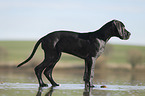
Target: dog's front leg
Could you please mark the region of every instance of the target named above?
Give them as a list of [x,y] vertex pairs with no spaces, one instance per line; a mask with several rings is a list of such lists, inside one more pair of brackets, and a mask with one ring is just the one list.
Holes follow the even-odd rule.
[[83,79],[85,82],[87,78],[87,60],[85,60],[85,69]]
[[91,69],[90,82],[90,87],[94,87],[93,83],[94,73],[95,66],[96,60],[96,58],[92,57],[92,64]]
[[85,70],[84,75],[85,87],[91,87],[90,82],[91,72],[92,62],[92,58],[89,58],[85,59]]
[[92,57],[93,58],[89,58],[85,59],[85,68],[84,77],[85,85],[90,87],[94,87],[93,83],[94,71],[95,66],[96,58]]

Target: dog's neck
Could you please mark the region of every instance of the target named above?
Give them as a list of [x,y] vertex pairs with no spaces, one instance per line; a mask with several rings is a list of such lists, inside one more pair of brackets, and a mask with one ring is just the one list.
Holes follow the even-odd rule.
[[111,22],[106,24],[98,30],[94,32],[93,38],[94,37],[100,39],[106,42],[107,43],[110,38],[114,36],[113,34],[114,32],[114,27],[112,23]]

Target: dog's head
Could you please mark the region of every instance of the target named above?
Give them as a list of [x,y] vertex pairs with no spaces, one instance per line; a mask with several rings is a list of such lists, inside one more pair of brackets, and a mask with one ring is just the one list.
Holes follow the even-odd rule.
[[113,20],[113,24],[115,25],[115,35],[121,39],[124,40],[130,39],[129,38],[131,34],[132,33],[128,32],[125,28],[125,26],[121,21],[115,20]]

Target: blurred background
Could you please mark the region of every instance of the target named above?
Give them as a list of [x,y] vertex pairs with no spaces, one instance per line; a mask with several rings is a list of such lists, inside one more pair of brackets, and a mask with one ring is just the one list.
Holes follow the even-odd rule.
[[[108,1],[104,0],[100,1],[96,0],[89,0],[91,1],[83,0],[55,0],[51,1],[45,0],[41,1],[35,0],[12,0],[14,1],[8,0],[1,0],[0,3],[0,62],[0,66],[15,66],[22,61],[28,57],[32,50],[34,45],[38,39],[47,34],[54,31],[59,30],[70,30],[80,32],[89,32],[97,30],[106,23],[112,19],[116,19],[122,21],[126,25],[126,29],[132,34],[130,39],[126,41],[121,40],[113,37],[109,41],[105,51],[104,55],[99,58],[98,62],[108,64],[105,66],[114,67],[122,67],[133,68],[141,66],[142,69],[145,62],[144,56],[145,52],[145,37],[144,39],[145,34],[144,29],[145,21],[144,16],[145,18],[145,5],[144,7],[145,1],[143,0],[118,0],[120,1],[112,0]],[[62,58],[62,63],[58,67],[64,66],[63,64],[66,64],[65,66],[85,66],[81,65],[82,61],[79,59],[65,54]],[[40,48],[36,55],[30,63],[35,63],[43,61],[43,53]],[[67,64],[65,63],[73,63],[71,64]],[[33,64],[28,64],[30,66]],[[102,66],[103,64],[99,65]]]
[[[127,30],[131,32],[131,36],[129,40],[125,41],[119,39],[114,37],[110,39],[106,47],[104,54],[100,56],[96,63],[96,68],[95,72],[99,74],[96,75],[96,82],[98,85],[98,81],[103,82],[100,80],[109,80],[105,82],[116,80],[118,80],[118,76],[120,76],[120,79],[123,78],[127,81],[134,81],[138,84],[137,80],[141,80],[141,84],[145,85],[144,81],[145,81],[144,75],[145,71],[145,32],[144,28],[145,22],[145,1],[143,0],[90,0],[40,0],[0,0],[0,69],[1,73],[0,74],[2,78],[0,82],[13,82],[14,79],[18,82],[29,82],[30,77],[34,77],[32,69],[36,65],[40,64],[43,59],[43,52],[40,47],[35,55],[31,61],[27,64],[21,68],[17,69],[16,66],[24,60],[30,55],[37,40],[47,34],[54,31],[59,30],[68,30],[80,32],[89,32],[97,30],[106,23],[114,19],[122,21],[125,25]],[[68,54],[64,53],[56,66],[54,74],[58,76],[57,71],[62,78],[64,76],[60,74],[60,69],[77,69],[83,71],[76,71],[79,76],[83,76],[84,61],[78,58]],[[21,71],[28,81],[23,81],[21,75]],[[31,75],[27,77],[23,71],[31,73]],[[108,78],[104,73],[108,73],[109,71],[110,74]],[[61,83],[65,83],[59,79],[55,78]],[[13,80],[8,81],[8,78]],[[68,73],[66,71],[62,74]],[[127,77],[125,79],[123,74]],[[73,75],[74,71],[71,71]],[[117,75],[121,73],[123,75]]]

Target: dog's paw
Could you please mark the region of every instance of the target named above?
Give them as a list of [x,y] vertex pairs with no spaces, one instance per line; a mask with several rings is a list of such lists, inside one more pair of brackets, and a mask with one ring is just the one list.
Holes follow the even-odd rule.
[[85,87],[90,87],[90,82],[85,82]]
[[58,84],[54,84],[51,86],[61,86]]
[[90,85],[91,88],[96,87],[94,85]]
[[96,87],[92,84],[89,83],[91,82],[85,82],[85,87],[90,87],[91,88]]
[[48,85],[46,84],[41,84],[40,87],[48,87]]

